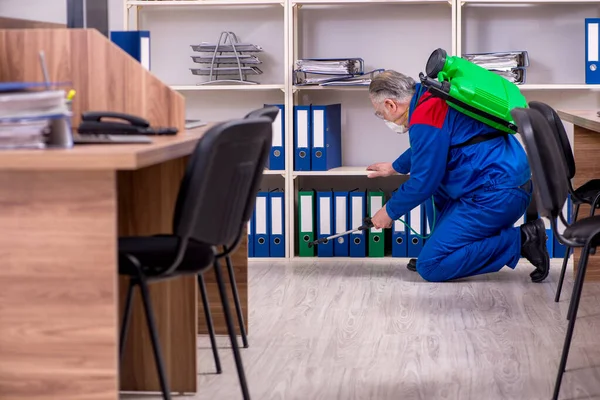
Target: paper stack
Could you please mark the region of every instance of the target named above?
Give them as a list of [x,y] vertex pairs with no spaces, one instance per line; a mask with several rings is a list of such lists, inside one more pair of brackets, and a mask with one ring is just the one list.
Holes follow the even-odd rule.
[[523,84],[526,80],[526,69],[529,65],[528,53],[525,51],[513,51],[509,52],[474,53],[462,55],[464,58],[503,77],[516,84]]
[[7,91],[6,88],[15,83],[0,83],[0,149],[37,148],[45,148],[53,126],[56,121],[64,122],[71,116],[67,106],[65,91],[59,90],[31,91],[24,88],[27,84],[22,84],[21,90],[13,90]]

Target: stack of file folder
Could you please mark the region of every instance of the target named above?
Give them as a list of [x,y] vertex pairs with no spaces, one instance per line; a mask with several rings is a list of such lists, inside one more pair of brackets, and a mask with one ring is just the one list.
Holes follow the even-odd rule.
[[308,190],[298,192],[298,248],[300,257],[383,257],[391,252],[392,257],[418,257],[425,241],[421,236],[426,237],[430,229],[429,218],[432,218],[432,210],[430,201],[416,207],[410,213],[400,218],[416,232],[411,231],[402,221],[396,221],[388,235],[387,230],[373,228],[365,232],[360,231],[335,239],[330,242],[311,247],[307,246],[309,242],[353,229],[361,225],[367,216],[373,217],[386,203],[386,195],[382,190],[372,191],[361,190],[345,191],[320,191]]
[[509,52],[472,53],[463,55],[464,58],[507,79],[511,82],[517,84],[522,84],[526,82],[526,69],[529,65],[528,51],[511,51]]
[[70,128],[70,112],[68,108],[65,90],[36,90],[40,84],[34,83],[5,82],[0,84],[0,149],[36,149],[45,148],[51,141],[51,134],[57,120]]
[[343,58],[341,59],[334,58],[330,59],[300,59],[296,61],[293,76],[294,85],[301,86],[313,85],[330,86],[368,86],[374,76],[384,69],[378,69],[367,72],[364,71],[364,61],[360,58]]
[[248,239],[248,257],[285,257],[285,197],[283,191],[272,191],[268,192],[262,191],[258,193],[255,204],[255,208],[251,219],[248,223],[247,231]]

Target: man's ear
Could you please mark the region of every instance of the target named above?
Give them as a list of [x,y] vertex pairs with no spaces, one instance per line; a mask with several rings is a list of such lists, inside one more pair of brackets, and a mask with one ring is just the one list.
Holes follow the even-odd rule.
[[384,104],[385,108],[389,110],[392,113],[394,113],[397,109],[398,108],[396,103],[393,100],[389,99],[385,99]]

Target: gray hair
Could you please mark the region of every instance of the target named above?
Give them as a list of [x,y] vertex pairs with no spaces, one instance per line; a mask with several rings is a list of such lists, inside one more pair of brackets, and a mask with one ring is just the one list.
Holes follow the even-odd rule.
[[376,102],[382,102],[387,98],[395,99],[401,102],[408,102],[414,94],[416,87],[414,79],[401,73],[391,70],[386,70],[375,76],[372,80],[369,87],[369,93],[372,99]]

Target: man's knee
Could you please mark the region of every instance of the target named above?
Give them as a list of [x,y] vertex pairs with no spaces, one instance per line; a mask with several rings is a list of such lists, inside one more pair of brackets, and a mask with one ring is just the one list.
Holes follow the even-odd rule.
[[431,258],[423,257],[419,257],[417,261],[417,273],[425,280],[429,282],[446,282],[449,278],[445,272],[440,259],[435,260]]

